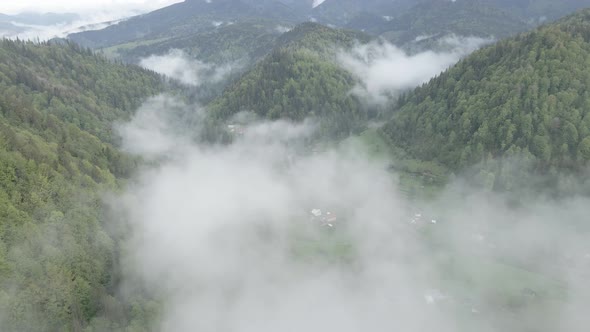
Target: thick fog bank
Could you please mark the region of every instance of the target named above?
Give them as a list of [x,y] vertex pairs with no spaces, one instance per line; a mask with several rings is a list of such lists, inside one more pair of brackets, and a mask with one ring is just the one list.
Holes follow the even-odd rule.
[[232,144],[214,146],[195,143],[167,108],[173,108],[203,116],[202,110],[177,103],[167,97],[157,97],[144,105],[131,122],[119,128],[126,149],[150,161],[115,204],[127,221],[131,234],[124,251],[125,280],[141,283],[163,304],[163,317],[157,329],[164,331],[324,331],[328,330],[349,331],[468,331],[501,331],[536,327],[536,331],[554,331],[566,325],[568,331],[581,331],[586,318],[581,313],[589,291],[582,276],[588,276],[590,247],[570,220],[586,219],[589,200],[582,198],[566,202],[537,202],[523,208],[512,208],[496,195],[473,192],[458,197],[452,190],[432,202],[409,201],[399,193],[396,176],[388,172],[385,164],[370,161],[363,152],[344,146],[329,148],[306,144],[314,129],[313,125],[282,122],[229,123],[227,129],[235,138]]
[[474,37],[449,36],[439,41],[440,51],[425,51],[414,54],[409,54],[402,49],[386,41],[373,42],[365,45],[360,45],[348,51],[340,52],[338,59],[340,64],[361,81],[352,92],[371,104],[384,104],[392,97],[426,82],[446,69],[464,57],[482,46],[491,42],[491,40]]

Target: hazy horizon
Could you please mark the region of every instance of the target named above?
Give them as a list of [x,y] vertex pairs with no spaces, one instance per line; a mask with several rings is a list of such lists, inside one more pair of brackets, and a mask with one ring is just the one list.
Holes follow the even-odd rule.
[[29,0],[19,0],[21,1],[0,2],[0,13],[11,15],[22,13],[73,13],[83,15],[95,14],[98,12],[108,13],[123,12],[147,12],[176,3],[182,2],[185,0],[82,0],[78,1],[62,0],[42,2]]

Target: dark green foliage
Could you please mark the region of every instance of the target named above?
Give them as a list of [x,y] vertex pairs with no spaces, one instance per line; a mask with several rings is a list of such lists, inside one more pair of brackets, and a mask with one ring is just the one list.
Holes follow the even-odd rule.
[[[107,308],[118,303],[110,294],[114,286],[112,276],[116,244],[104,228],[103,193],[117,189],[117,177],[129,175],[136,162],[112,146],[111,128],[114,121],[125,118],[147,97],[164,89],[159,76],[135,67],[112,64],[104,59],[74,45],[50,45],[0,40],[0,323],[3,331],[80,331],[93,317],[107,315]],[[123,324],[129,317],[121,312],[119,323]]]
[[359,43],[365,43],[370,41],[371,37],[362,32],[351,30],[336,29],[315,23],[308,22],[299,25],[290,31],[282,35],[277,41],[275,47],[278,48],[283,48],[291,50],[306,49],[313,52],[322,57],[332,59],[336,50],[341,49],[347,49]]
[[20,34],[28,30],[27,25],[48,26],[59,24],[70,23],[80,18],[75,14],[68,14],[46,13],[41,14],[30,12],[13,15],[8,15],[0,13],[0,36],[8,36]]
[[22,43],[5,40],[0,42],[0,75],[4,98],[0,107],[7,117],[14,117],[14,120],[33,125],[45,120],[38,113],[24,114],[17,112],[6,114],[9,110],[29,108],[42,110],[103,140],[110,141],[113,120],[128,117],[131,111],[138,107],[145,96],[154,94],[162,89],[161,77],[138,69],[130,70],[128,66],[114,65],[104,58],[95,56],[88,50],[81,49],[73,44],[64,46],[48,45],[41,47],[28,43]]
[[312,11],[312,15],[321,22],[343,26],[386,38],[397,45],[413,51],[435,48],[439,39],[450,34],[469,36],[504,38],[529,29],[543,23],[557,19],[576,10],[590,6],[590,0],[564,0],[560,1],[544,0],[440,0],[387,0],[327,0]]
[[357,34],[329,28],[308,22],[281,37],[278,42],[279,47],[240,79],[228,87],[221,97],[214,101],[210,107],[213,117],[225,119],[241,111],[252,111],[263,117],[271,119],[285,118],[299,121],[309,116],[317,116],[324,120],[325,134],[330,135],[347,134],[359,128],[367,117],[358,100],[349,93],[356,83],[350,74],[335,63],[334,54],[335,46],[350,47],[355,42]]
[[500,158],[513,160],[523,174],[532,167],[542,174],[582,172],[590,160],[588,152],[590,131],[590,95],[587,88],[590,83],[590,11],[586,10],[562,21],[499,43],[474,53],[451,69],[400,99],[398,114],[383,128],[395,144],[399,145],[418,158],[437,161],[455,170],[483,162],[496,175],[507,168],[497,163]]

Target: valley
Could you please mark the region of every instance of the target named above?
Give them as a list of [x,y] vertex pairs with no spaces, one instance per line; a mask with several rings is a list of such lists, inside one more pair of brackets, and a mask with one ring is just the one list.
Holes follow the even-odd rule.
[[51,26],[78,19],[77,14],[0,15],[0,29],[11,29],[0,42],[0,331],[285,331],[289,330],[390,331],[585,331],[588,322],[584,312],[590,291],[585,281],[590,274],[590,179],[590,10],[588,1],[360,0],[186,0],[86,31],[29,41],[16,36],[27,31],[15,20],[31,20]]

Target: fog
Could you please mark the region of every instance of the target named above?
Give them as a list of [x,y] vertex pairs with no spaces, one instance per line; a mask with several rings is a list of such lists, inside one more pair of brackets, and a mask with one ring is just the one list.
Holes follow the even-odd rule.
[[164,55],[153,55],[140,60],[140,66],[154,71],[176,80],[186,85],[194,86],[198,86],[204,83],[215,83],[220,81],[241,65],[237,64],[227,64],[219,66],[205,63],[199,60],[189,57],[183,50],[173,49]]
[[288,32],[292,30],[292,27],[285,26],[281,25],[277,25],[275,29],[278,33],[282,34]]
[[0,31],[0,37],[14,38],[36,40],[47,40],[57,37],[62,38],[72,33],[88,30],[97,30],[102,29],[123,19],[155,10],[182,1],[180,0],[90,0],[73,1],[67,0],[53,1],[40,1],[21,0],[17,1],[0,1],[0,13],[6,14],[33,13],[73,13],[78,15],[78,19],[51,25],[39,25],[23,24],[17,21],[13,23],[20,28],[16,31],[12,30]]
[[[383,304],[399,302],[404,294],[420,288],[406,271],[395,266],[385,258],[396,253],[389,250],[401,245],[390,241],[397,239],[395,221],[403,213],[389,174],[350,153],[327,152],[320,155],[300,156],[290,166],[286,163],[300,140],[311,134],[313,128],[281,122],[260,123],[249,126],[243,138],[228,146],[210,147],[183,143],[172,147],[168,133],[177,133],[161,106],[172,102],[159,99],[143,107],[132,123],[122,129],[126,149],[136,152],[149,151],[145,156],[165,161],[142,175],[125,200],[134,231],[128,260],[148,285],[162,291],[166,304],[162,330],[246,331],[303,329],[312,331],[336,328],[345,331],[356,331],[371,324],[377,329],[399,324],[403,316],[392,316]],[[356,249],[363,257],[354,268],[328,264],[320,259],[292,253],[306,244],[292,243],[297,233],[307,229],[309,209],[329,207],[348,211]],[[409,296],[403,301],[422,301],[420,297]],[[323,235],[314,228],[310,236],[317,237]]]
[[11,38],[9,39],[34,40],[46,41],[54,38],[64,38],[68,35],[73,33],[91,30],[99,30],[120,22],[108,14],[98,14],[90,16],[81,18],[72,21],[49,25],[43,25],[25,24],[17,22],[12,22],[15,29],[0,31],[0,37]]
[[[162,304],[163,312],[157,331],[320,331],[333,330],[344,331],[523,331],[584,330],[586,318],[580,315],[589,296],[584,280],[590,271],[590,249],[578,222],[587,219],[588,198],[578,198],[567,201],[531,201],[518,208],[510,206],[502,195],[468,189],[457,180],[433,200],[410,199],[401,193],[397,175],[388,172],[386,161],[372,158],[354,143],[321,148],[308,142],[315,129],[311,122],[298,123],[257,121],[241,124],[243,130],[231,144],[204,144],[194,140],[207,113],[198,106],[184,104],[162,95],[147,102],[130,122],[118,127],[125,149],[150,161],[122,195],[116,197],[114,205],[128,223],[131,235],[124,250],[124,278],[128,284],[142,283]],[[331,225],[311,218],[312,208],[338,217]],[[193,119],[197,125],[187,125],[187,118]],[[241,119],[227,122],[235,126]]]
[[134,13],[147,12],[176,3],[184,1],[182,0],[80,0],[76,1],[68,0],[37,1],[31,0],[19,0],[17,1],[4,1],[0,2],[0,13],[9,14],[16,14],[26,12],[30,12],[43,13],[47,12],[60,13],[77,13],[82,15],[100,12],[109,12],[116,16],[122,17]]
[[351,50],[339,52],[339,63],[361,81],[352,92],[371,104],[384,104],[392,97],[406,90],[417,86],[428,81],[433,77],[457,62],[461,58],[465,56],[487,43],[491,43],[491,40],[473,37],[450,36],[438,41],[439,47],[445,51],[425,51],[414,54],[409,54],[402,49],[386,41],[378,41],[358,46]]

